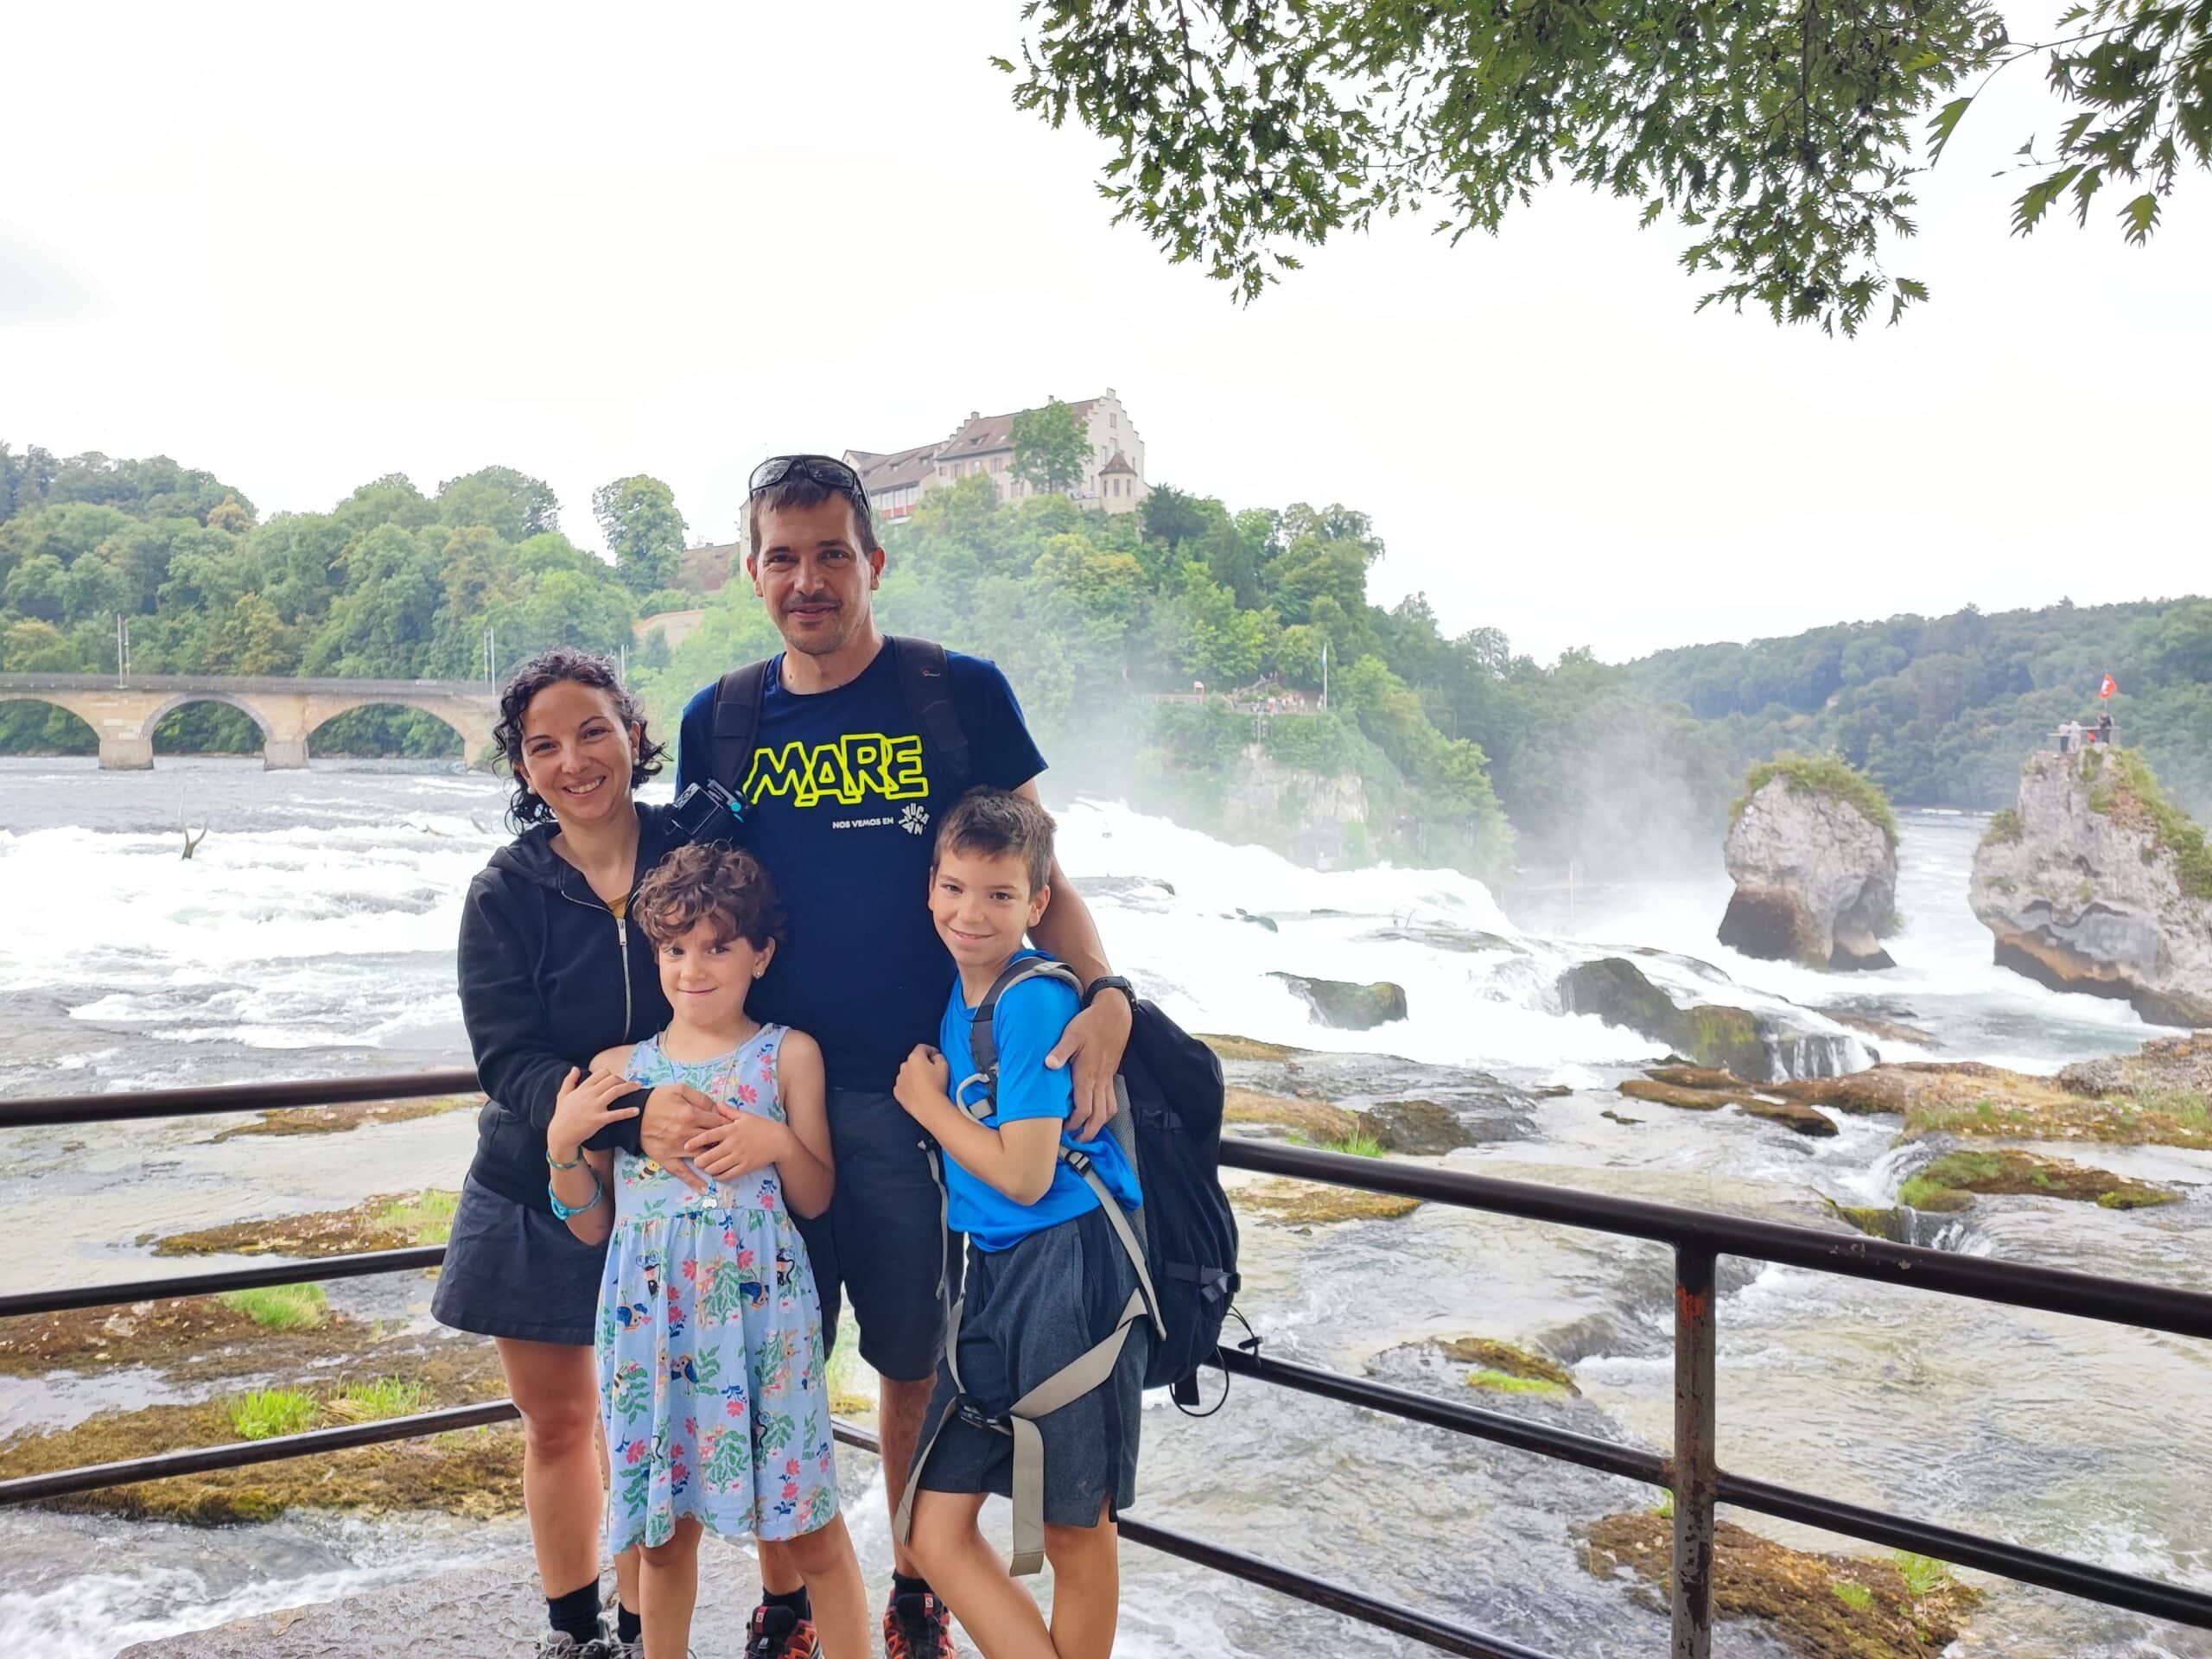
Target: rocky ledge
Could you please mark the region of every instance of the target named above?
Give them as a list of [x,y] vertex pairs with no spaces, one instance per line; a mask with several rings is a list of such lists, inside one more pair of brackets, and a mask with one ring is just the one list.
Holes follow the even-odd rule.
[[1895,966],[1878,940],[1896,925],[1897,834],[1894,818],[1878,789],[1834,758],[1783,757],[1753,770],[1725,844],[1726,862],[1736,887],[1719,931],[1719,942],[1755,958],[1798,961],[1815,969],[1871,969]]
[[2212,1027],[2212,853],[2201,830],[2164,799],[2147,764],[2133,751],[2092,746],[2077,755],[2037,753],[2025,764],[2016,809],[1998,814],[1976,852],[1969,896],[1974,912],[1993,932],[1995,962],[2056,989],[2127,999],[2148,1021],[2190,1027]]

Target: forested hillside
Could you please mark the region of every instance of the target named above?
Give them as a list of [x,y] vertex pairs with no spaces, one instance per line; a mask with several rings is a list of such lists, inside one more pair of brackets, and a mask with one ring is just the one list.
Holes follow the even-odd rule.
[[[1114,790],[1204,826],[1218,821],[1245,755],[1361,780],[1370,810],[1355,853],[1497,874],[1511,864],[1599,874],[1711,859],[1745,768],[1782,750],[1837,751],[1904,805],[2000,806],[2011,798],[2022,754],[2068,715],[2093,718],[2102,675],[2116,677],[2115,720],[2188,805],[2212,807],[2212,600],[1839,624],[1786,639],[1673,650],[1620,667],[1573,652],[1548,667],[1516,654],[1493,628],[1446,637],[1419,594],[1386,610],[1368,601],[1369,577],[1385,550],[1367,514],[1338,505],[1245,511],[1163,486],[1135,515],[1109,516],[1052,495],[1002,505],[980,477],[929,493],[912,520],[887,530],[883,622],[998,659],[1016,685],[1062,787]],[[127,620],[133,671],[475,678],[556,642],[612,652],[633,640],[639,618],[706,604],[706,621],[673,652],[649,628],[630,653],[631,677],[658,720],[670,722],[692,690],[777,641],[741,572],[710,601],[666,588],[685,530],[666,485],[640,474],[597,490],[593,505],[614,563],[569,540],[549,486],[508,467],[485,467],[423,493],[403,476],[377,478],[327,512],[259,517],[241,489],[176,463],[0,448],[0,671],[112,671],[118,613]],[[454,740],[440,722],[402,710],[362,709],[315,734],[316,753],[444,753]],[[90,729],[44,704],[0,703],[0,753],[92,752]],[[253,750],[258,741],[245,717],[218,704],[180,709],[156,735],[157,751]],[[1258,719],[1219,696],[1296,692],[1306,712]]]

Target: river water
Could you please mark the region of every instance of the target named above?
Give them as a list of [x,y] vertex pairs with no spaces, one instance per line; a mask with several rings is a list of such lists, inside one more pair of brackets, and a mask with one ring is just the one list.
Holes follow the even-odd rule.
[[[1063,861],[1092,898],[1115,962],[1190,1027],[1286,1041],[1319,1052],[1295,1069],[1231,1067],[1262,1086],[1304,1085],[1353,1105],[1414,1095],[1452,1105],[1479,1138],[1452,1166],[1822,1225],[1823,1200],[1882,1202],[1932,1149],[1893,1147],[1887,1120],[1842,1118],[1837,1137],[1813,1141],[1732,1112],[1695,1115],[1621,1102],[1612,1085],[1655,1052],[1623,1032],[1554,1011],[1548,987],[1574,961],[1632,950],[1652,976],[1703,999],[1777,1010],[1802,1031],[1802,1064],[1826,1071],[1885,1058],[1976,1058],[2037,1071],[2135,1046],[2150,1032],[2124,1005],[2056,995],[1998,969],[1964,900],[1978,818],[1935,812],[1904,818],[1897,969],[1842,979],[1738,958],[1713,942],[1726,878],[1520,894],[1509,914],[1478,882],[1448,872],[1313,872],[1105,804],[1060,802]],[[0,992],[6,1007],[0,1095],[406,1070],[467,1059],[451,981],[459,897],[500,836],[501,787],[486,777],[363,762],[267,774],[250,761],[167,760],[155,773],[99,773],[84,761],[0,760]],[[1723,1461],[1737,1471],[2212,1589],[2212,1355],[2202,1344],[1732,1261],[1723,1262],[1719,1408]],[[1655,1497],[1635,1484],[1277,1390],[1241,1384],[1222,1414],[1202,1422],[1149,1410],[1139,1515],[1407,1600],[1551,1652],[1624,1658],[1664,1649],[1660,1614],[1575,1566],[1575,1526]],[[1247,1225],[1244,1307],[1274,1352],[1421,1387],[1459,1387],[1421,1340],[1472,1333],[1542,1347],[1575,1367],[1582,1397],[1508,1408],[1663,1449],[1671,1432],[1670,1267],[1651,1246],[1427,1205],[1406,1219],[1306,1230]],[[474,1137],[458,1114],[339,1135],[211,1143],[211,1119],[0,1136],[0,1253],[11,1288],[155,1273],[142,1237],[237,1219],[346,1205],[372,1192],[457,1182]],[[0,1652],[104,1659],[133,1641],[340,1594],[522,1546],[518,1526],[296,1515],[271,1526],[213,1529],[0,1512]],[[1984,1199],[1942,1239],[1948,1247],[2212,1289],[2212,1156],[2069,1145],[2065,1155],[2189,1188],[2184,1203],[2126,1214],[2033,1198]],[[1135,1655],[1427,1652],[1132,1547],[1125,1564],[1125,1651]],[[2212,1659],[2212,1638],[1996,1582],[1960,1652],[2046,1659]],[[0,1434],[178,1394],[129,1374],[0,1383]],[[1319,1029],[1272,970],[1403,984],[1411,1017],[1370,1035]],[[423,1319],[421,1289],[370,1281],[331,1289],[334,1305]],[[1931,1040],[1906,1047],[1831,1021],[1822,1009],[1910,1023]],[[1757,1627],[1724,1624],[1716,1650],[1744,1659],[1781,1652]],[[872,1576],[888,1553],[872,1497],[853,1506]],[[1847,1550],[1846,1541],[1743,1516],[1791,1544]],[[209,832],[187,862],[179,823]]]

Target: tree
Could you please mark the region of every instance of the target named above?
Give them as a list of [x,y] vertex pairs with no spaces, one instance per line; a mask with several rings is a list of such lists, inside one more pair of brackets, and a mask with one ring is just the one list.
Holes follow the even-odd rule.
[[1013,473],[1037,491],[1067,494],[1081,483],[1091,455],[1089,441],[1071,407],[1054,397],[1041,408],[1021,411],[1014,416],[1009,434],[1014,451]]
[[1202,536],[1208,528],[1208,518],[1198,497],[1167,484],[1153,485],[1139,508],[1138,516],[1145,537],[1175,547]]
[[1913,233],[1914,177],[1939,156],[1991,73],[2023,59],[2044,58],[2050,86],[2072,111],[2050,156],[2020,151],[2034,177],[2013,207],[2015,230],[2026,234],[2062,200],[2085,225],[2094,195],[2107,182],[2145,186],[2117,214],[2129,241],[2149,237],[2183,159],[2212,167],[2212,8],[2203,0],[2094,0],[2069,9],[2054,41],[2013,42],[1993,0],[1891,0],[1743,5],[1730,0],[1453,0],[1429,5],[1319,0],[1058,0],[1025,10],[1034,34],[1022,42],[1014,102],[1058,126],[1071,115],[1116,147],[1103,191],[1175,261],[1198,260],[1249,301],[1300,264],[1293,250],[1402,213],[1438,213],[1439,232],[1492,231],[1540,185],[1561,177],[1639,207],[1643,226],[1669,214],[1694,232],[1680,263],[1710,285],[1700,298],[1853,334],[1885,295],[1892,323],[1928,289],[1884,268],[1885,243]]
[[593,511],[624,582],[635,595],[672,586],[686,543],[688,526],[675,505],[672,490],[663,480],[640,474],[613,481],[594,491]]

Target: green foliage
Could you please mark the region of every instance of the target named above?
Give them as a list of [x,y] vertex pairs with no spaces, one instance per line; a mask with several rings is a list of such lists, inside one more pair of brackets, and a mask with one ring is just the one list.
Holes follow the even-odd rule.
[[452,1222],[457,1211],[459,1194],[451,1190],[429,1189],[409,1199],[398,1200],[380,1211],[374,1220],[377,1227],[397,1230],[407,1236],[416,1247],[449,1243]]
[[2092,791],[2091,804],[2094,809],[2109,813],[2123,804],[2142,812],[2155,832],[2158,845],[2174,857],[2179,885],[2186,894],[2200,899],[2212,899],[2212,849],[2202,829],[2166,798],[2149,762],[2135,750],[2094,746],[2084,751],[2082,764],[2086,775],[2094,761],[2097,769],[2111,773],[2107,789]]
[[2019,842],[2024,833],[2024,823],[2017,809],[2007,807],[2000,810],[1992,816],[1983,838],[1984,844],[2002,844]]
[[[261,524],[241,492],[165,458],[120,461],[93,454],[60,460],[35,447],[19,456],[0,445],[0,672],[112,671],[118,613],[129,620],[133,670],[143,673],[471,678],[480,676],[486,628],[495,631],[503,671],[537,649],[567,642],[611,653],[630,639],[636,598],[613,568],[559,534],[557,502],[549,485],[507,467],[489,467],[447,481],[432,499],[400,476],[373,480],[325,513],[284,514]],[[457,740],[443,723],[410,711],[371,708],[341,716],[310,736],[315,753],[451,754]],[[253,752],[261,738],[246,717],[212,702],[175,710],[155,737],[160,752]],[[0,753],[90,752],[83,728],[58,712],[25,703],[0,706]]]
[[383,1377],[346,1386],[325,1402],[323,1408],[327,1415],[341,1423],[378,1421],[410,1414],[423,1409],[429,1391],[421,1381],[395,1377]]
[[1294,1134],[1287,1138],[1294,1143],[1348,1155],[1380,1160],[1386,1155],[1386,1149],[1379,1140],[1363,1130],[1355,1130],[1342,1138],[1310,1139],[1305,1135]]
[[1777,777],[1782,778],[1791,792],[1819,795],[1841,801],[1853,807],[1880,829],[1893,851],[1898,841],[1898,829],[1891,804],[1880,788],[1834,753],[1814,755],[1786,752],[1754,766],[1746,777],[1742,795],[1731,805],[1731,821],[1739,817],[1752,797]]
[[1948,1564],[1931,1557],[1904,1550],[1893,1551],[1892,1560],[1904,1582],[1909,1594],[1914,1600],[1927,1596],[1952,1582],[1953,1574]]
[[1929,295],[1923,283],[1885,270],[1886,245],[1915,232],[1916,177],[1949,143],[1991,71],[2021,58],[2046,55],[2050,86],[2074,113],[2049,160],[2022,151],[2039,174],[2014,207],[2014,227],[2025,233],[2063,196],[2085,223],[2091,198],[2108,178],[2147,184],[2119,213],[2128,240],[2147,238],[2183,161],[2212,162],[2212,14],[2201,0],[2100,0],[2069,10],[2053,41],[2013,42],[1993,0],[1872,0],[1850,6],[1739,6],[1716,0],[1535,0],[1516,5],[1353,5],[1313,0],[1258,7],[1233,0],[1062,0],[1026,11],[1014,101],[1059,127],[1071,115],[1116,149],[1100,190],[1175,262],[1194,261],[1249,301],[1300,264],[1297,250],[1401,213],[1435,213],[1438,232],[1492,232],[1540,186],[1563,177],[1637,209],[1641,226],[1669,216],[1692,233],[1679,263],[1707,287],[1699,305],[1755,303],[1776,320],[1855,334],[1886,296],[1889,321]]
[[1040,408],[1021,411],[1014,416],[1009,430],[1014,475],[1041,493],[1071,493],[1081,483],[1091,454],[1088,437],[1072,408],[1055,397]]
[[1873,1605],[1873,1593],[1867,1586],[1849,1580],[1831,1580],[1830,1588],[1837,1599],[1855,1611],[1866,1612]]
[[327,1314],[327,1299],[320,1283],[302,1283],[219,1293],[217,1299],[223,1306],[244,1313],[257,1325],[278,1332],[312,1328],[321,1325]]
[[642,596],[669,588],[676,577],[686,542],[687,527],[667,483],[639,474],[603,485],[593,493],[594,512],[624,584],[634,594]]
[[241,1440],[257,1440],[298,1433],[306,1429],[314,1421],[318,1407],[313,1395],[298,1389],[268,1389],[233,1397],[226,1402],[232,1427]]

